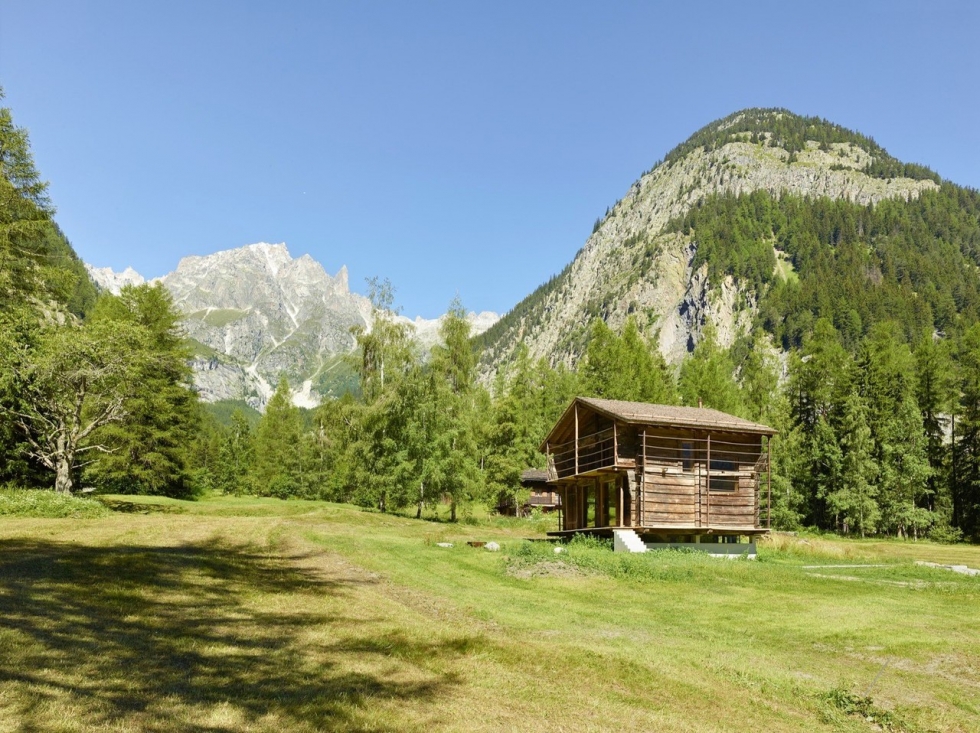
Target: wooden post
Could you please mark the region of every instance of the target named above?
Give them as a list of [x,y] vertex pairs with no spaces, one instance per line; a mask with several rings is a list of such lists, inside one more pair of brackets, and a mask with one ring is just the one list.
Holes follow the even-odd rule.
[[617,427],[617,423],[614,419],[613,424],[613,449],[614,447],[613,456],[613,464],[614,466],[618,465],[618,440]]
[[707,451],[706,462],[707,466],[706,477],[706,523],[709,528],[711,523],[710,518],[710,472],[711,450],[710,431],[707,435]]
[[578,404],[576,401],[574,409],[574,436],[575,444],[574,448],[575,470],[575,474],[578,475],[579,471],[579,421]]
[[767,461],[767,529],[771,529],[771,475],[772,471],[771,460],[772,453],[771,446],[772,436],[768,436],[767,441],[767,450],[768,454]]
[[643,528],[644,512],[644,504],[643,489],[645,482],[646,450],[646,430],[644,426],[641,432],[640,466],[636,473],[638,478],[637,495],[637,526]]
[[606,500],[606,489],[604,481],[597,477],[596,482],[596,527],[605,526],[608,524],[605,512]]
[[616,478],[618,486],[617,524],[620,527],[624,526],[624,517],[623,513],[625,508],[624,499],[623,483],[621,479],[621,475],[617,473]]

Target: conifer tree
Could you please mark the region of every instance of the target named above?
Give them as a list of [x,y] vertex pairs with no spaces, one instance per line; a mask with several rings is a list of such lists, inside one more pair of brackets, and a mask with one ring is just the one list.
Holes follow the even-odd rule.
[[593,321],[590,339],[581,369],[581,384],[586,395],[608,399],[647,402],[662,404],[675,404],[678,400],[677,392],[673,377],[662,356],[653,344],[644,340],[634,317],[630,316],[625,322],[621,336],[617,336],[603,320],[597,318]]
[[[536,379],[535,370],[525,345],[520,344],[516,352],[515,359],[498,389],[493,411],[493,421],[488,438],[489,447],[486,463],[486,474],[489,494],[499,505],[511,504],[518,509],[525,495],[520,486],[521,473],[527,468],[544,466],[544,456],[538,451],[546,429],[542,410],[535,409],[544,391]],[[538,375],[545,372],[539,364]]]
[[960,371],[959,388],[960,395],[955,424],[953,461],[951,469],[952,507],[952,523],[969,537],[980,537],[980,323],[969,329],[964,335],[958,350]]
[[261,496],[270,496],[285,498],[299,495],[302,485],[302,423],[298,408],[293,405],[287,379],[283,375],[278,384],[277,389],[266,405],[266,409],[256,428],[254,443],[255,448],[254,467],[252,475],[255,493]]
[[132,324],[144,332],[145,358],[141,360],[142,370],[134,379],[123,407],[125,415],[100,429],[96,438],[111,449],[87,469],[87,478],[97,485],[119,493],[187,495],[192,488],[187,471],[187,452],[198,428],[200,417],[197,395],[190,389],[189,353],[184,343],[179,314],[168,291],[161,284],[124,287],[119,296],[105,295],[100,298],[91,316],[91,321],[112,324]]
[[475,360],[470,342],[470,326],[465,317],[465,312],[458,298],[452,302],[440,329],[441,344],[432,349],[432,369],[435,374],[433,402],[436,407],[435,415],[442,419],[434,434],[434,447],[430,471],[431,481],[439,491],[450,498],[451,521],[456,521],[459,504],[480,498],[482,483],[478,462],[479,452],[475,441],[474,416]]
[[868,422],[874,444],[874,457],[878,465],[879,490],[878,494],[884,526],[902,536],[915,535],[928,528],[934,518],[927,508],[929,496],[928,478],[930,474],[922,419],[915,401],[917,384],[912,353],[894,323],[882,323],[876,325],[862,344],[858,360],[859,386],[863,398],[868,406]]
[[732,414],[742,416],[746,410],[739,388],[734,378],[734,367],[726,351],[717,344],[715,328],[709,324],[705,327],[702,340],[695,348],[693,352],[681,365],[679,384],[680,393],[684,404],[695,407],[699,404]]
[[790,461],[794,490],[799,492],[799,501],[792,504],[798,506],[803,521],[825,527],[832,526],[833,511],[827,504],[828,497],[836,493],[840,487],[843,457],[834,427],[840,417],[841,407],[854,391],[853,361],[841,344],[837,331],[827,319],[818,319],[812,334],[805,344],[802,355],[790,357],[788,390],[796,458]]
[[373,505],[383,512],[407,501],[398,455],[403,449],[400,439],[406,424],[407,414],[403,393],[399,394],[400,383],[415,362],[413,343],[410,337],[410,327],[396,320],[394,308],[394,289],[388,280],[369,279],[369,295],[372,302],[372,326],[370,332],[362,328],[352,329],[358,345],[355,355],[364,403],[359,422],[356,442],[351,445],[352,473],[354,487],[353,498],[361,504]]
[[949,493],[949,472],[951,452],[946,437],[950,428],[950,416],[954,408],[955,372],[947,342],[941,342],[934,338],[931,333],[925,333],[914,351],[916,375],[916,399],[922,418],[926,444],[926,454],[931,470],[928,482],[929,494],[934,498],[930,507],[940,513],[947,523],[951,518],[952,502]]
[[353,501],[356,485],[356,471],[357,467],[355,449],[361,436],[362,417],[365,409],[364,405],[349,392],[338,398],[325,400],[315,411],[314,421],[324,453],[325,473],[320,491],[323,497],[335,501]]
[[214,484],[216,489],[225,493],[236,495],[246,493],[252,489],[250,478],[254,467],[255,453],[253,430],[241,409],[235,409],[231,416],[231,425],[224,433],[214,472]]
[[838,430],[840,450],[842,456],[840,477],[833,491],[828,493],[827,502],[830,510],[837,519],[837,528],[846,533],[857,530],[862,536],[875,531],[881,515],[877,501],[876,469],[872,456],[873,446],[870,429],[867,424],[865,405],[856,392],[850,392],[841,410]]
[[619,340],[603,319],[595,318],[591,324],[589,340],[584,358],[581,363],[580,379],[584,392],[589,396],[607,399],[622,399],[618,377],[623,366],[622,352]]

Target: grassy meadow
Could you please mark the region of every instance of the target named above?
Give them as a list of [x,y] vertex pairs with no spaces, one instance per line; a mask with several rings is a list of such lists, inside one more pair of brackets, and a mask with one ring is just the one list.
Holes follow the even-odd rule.
[[[595,543],[572,543],[558,555],[543,536],[553,520],[477,519],[457,524],[412,519],[326,503],[221,497],[194,502],[106,496],[107,512],[64,512],[55,518],[0,515],[0,731],[748,731],[977,731],[980,725],[980,579],[915,565],[917,560],[980,566],[980,547],[778,536],[755,562],[716,560],[692,553],[615,554]],[[469,540],[498,541],[500,553],[468,547]]]

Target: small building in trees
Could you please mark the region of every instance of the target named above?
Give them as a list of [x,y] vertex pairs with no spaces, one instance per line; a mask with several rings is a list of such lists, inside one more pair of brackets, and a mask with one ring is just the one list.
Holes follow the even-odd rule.
[[530,494],[527,501],[527,508],[532,509],[538,509],[545,512],[554,511],[560,507],[560,497],[554,486],[549,483],[550,474],[548,470],[528,469],[521,474],[521,486],[529,490]]
[[694,408],[578,397],[571,402],[540,447],[548,457],[548,483],[560,496],[559,530],[550,534],[560,536],[587,533],[609,536],[617,529],[631,529],[647,543],[734,543],[767,532],[770,524],[770,471],[772,428],[709,408]]
[[529,468],[521,472],[520,483],[522,488],[529,490],[529,495],[518,505],[514,496],[509,494],[501,497],[496,508],[497,513],[510,516],[523,516],[535,509],[545,512],[551,512],[557,510],[560,506],[560,498],[554,486],[549,483],[549,470]]

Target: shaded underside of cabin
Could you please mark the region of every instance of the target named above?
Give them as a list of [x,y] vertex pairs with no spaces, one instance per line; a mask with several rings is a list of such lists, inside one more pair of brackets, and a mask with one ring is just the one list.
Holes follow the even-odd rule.
[[729,538],[761,534],[769,531],[770,445],[774,430],[715,410],[577,398],[563,415],[542,446],[549,458],[549,483],[562,499],[558,530],[551,535],[593,534],[611,535],[613,528],[628,527],[651,540],[671,542],[725,541]]

